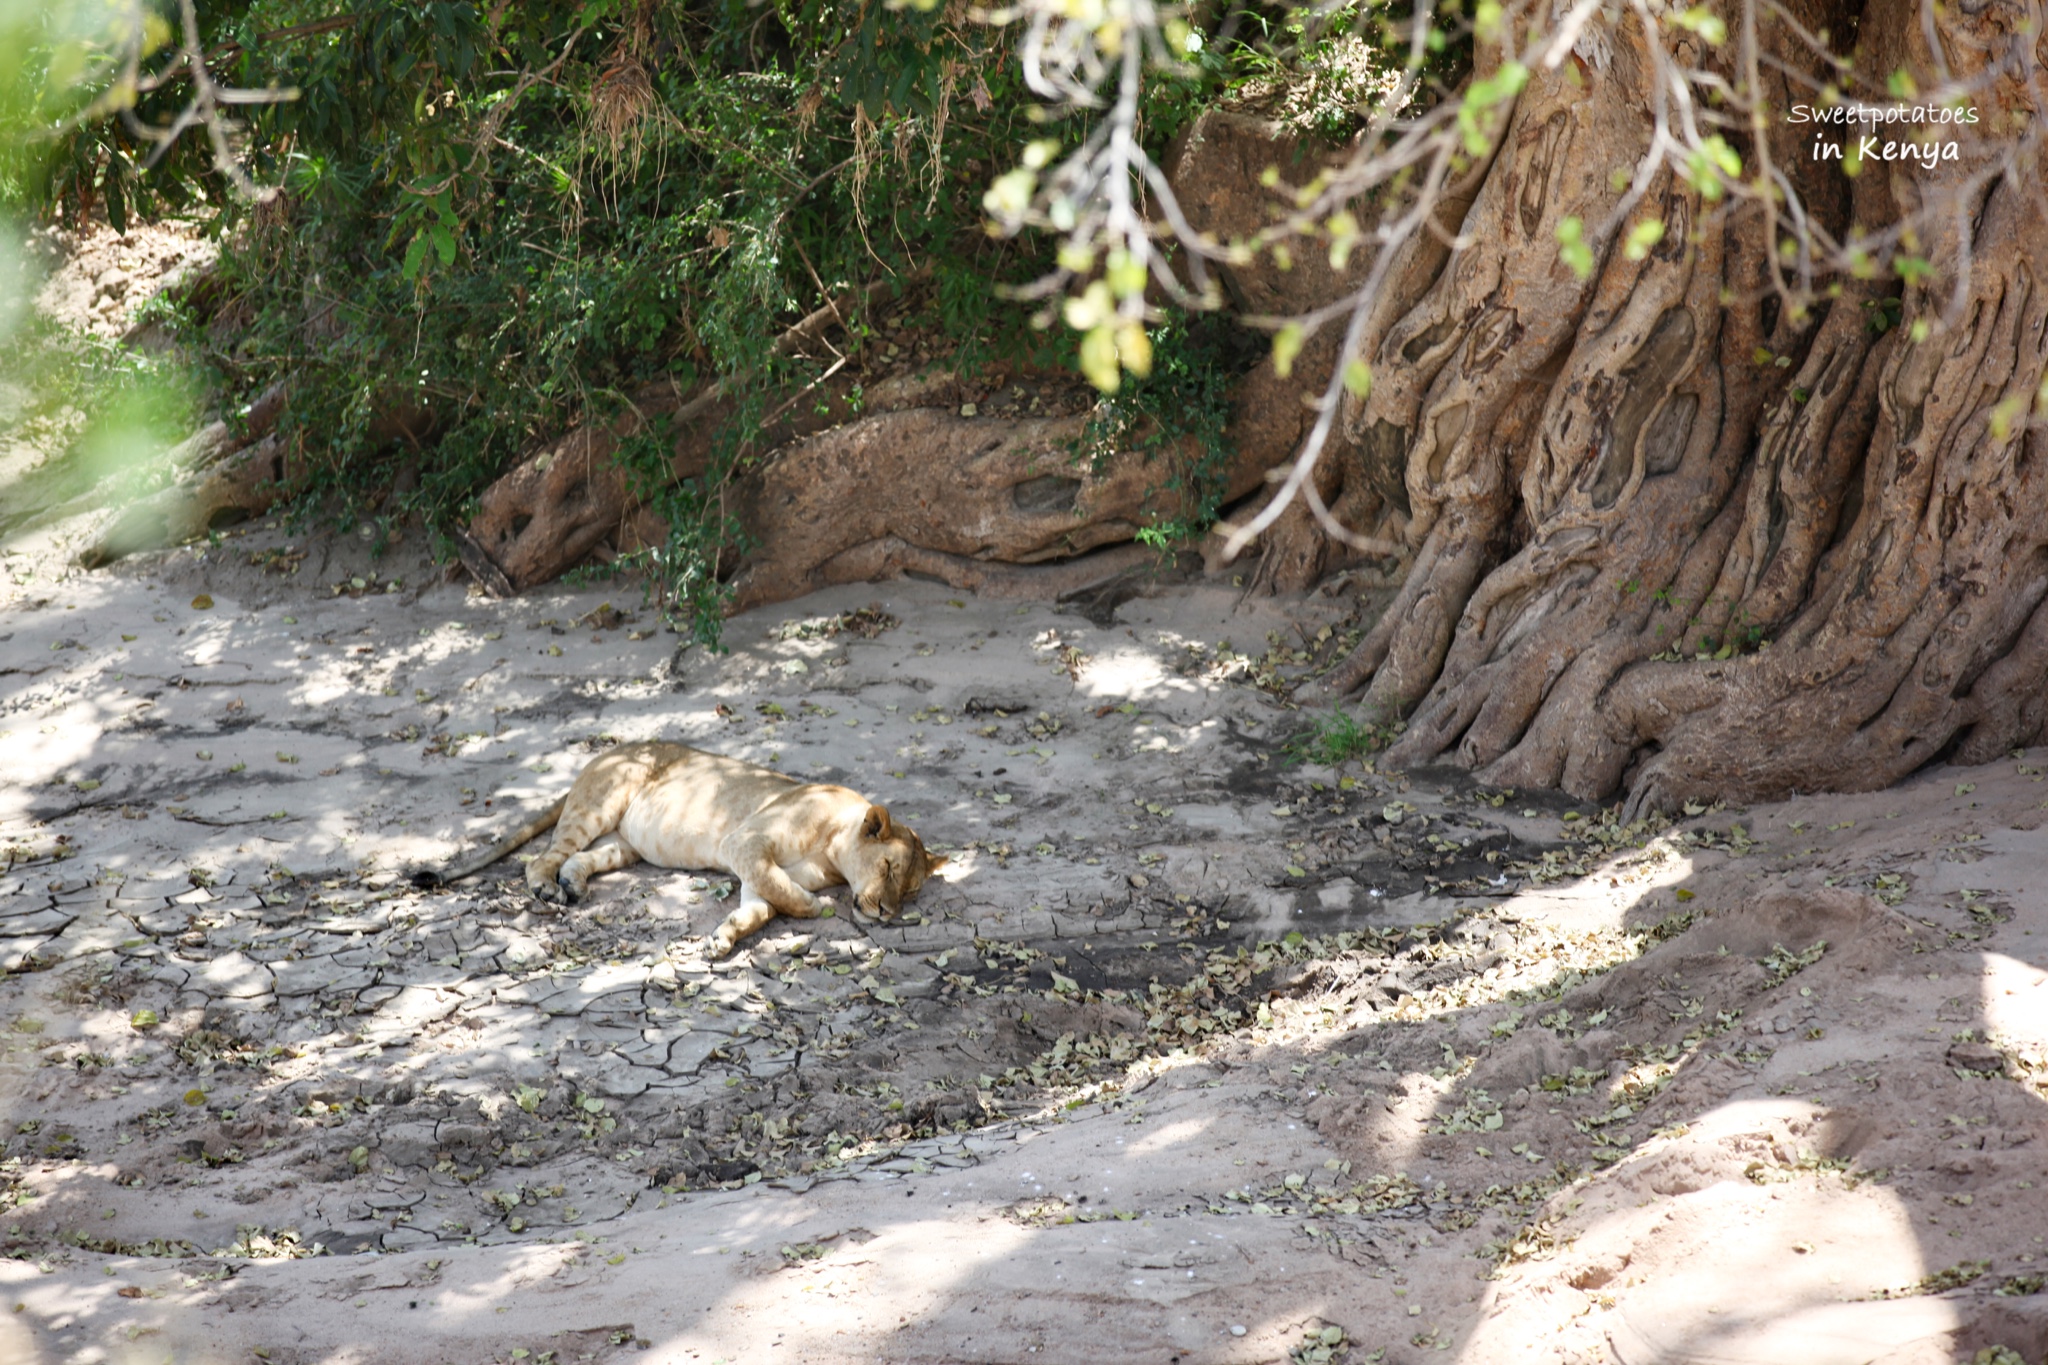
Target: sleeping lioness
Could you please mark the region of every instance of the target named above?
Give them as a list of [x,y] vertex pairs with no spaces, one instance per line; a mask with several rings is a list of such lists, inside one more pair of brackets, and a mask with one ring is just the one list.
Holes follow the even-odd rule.
[[591,876],[645,861],[667,868],[713,868],[739,876],[739,904],[709,939],[712,956],[723,956],[779,913],[811,918],[831,908],[815,891],[845,883],[863,913],[891,919],[946,858],[929,854],[914,831],[892,819],[887,810],[843,786],[807,783],[752,764],[670,742],[621,744],[586,766],[565,797],[491,849],[442,872],[419,872],[414,882],[430,886],[469,876],[554,826],[554,841],[526,868],[527,887],[544,901],[579,902]]

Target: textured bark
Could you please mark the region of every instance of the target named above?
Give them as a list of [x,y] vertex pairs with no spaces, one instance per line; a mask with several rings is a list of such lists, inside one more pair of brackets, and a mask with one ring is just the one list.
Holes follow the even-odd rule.
[[[530,455],[485,491],[460,543],[465,563],[489,592],[517,591],[548,582],[579,564],[603,544],[647,537],[654,529],[646,524],[624,468],[614,458],[621,445],[658,419],[674,419],[671,477],[679,480],[700,476],[712,461],[714,439],[738,408],[724,380],[714,380],[689,396],[667,379],[634,393],[625,410],[610,421],[586,423]],[[848,387],[843,381],[782,423],[772,421],[760,437],[763,449],[853,415]],[[850,317],[863,300],[858,296],[834,301],[808,315],[777,339],[775,353],[790,355]],[[863,291],[869,301],[882,295],[883,285]]]
[[[1072,454],[1088,420],[1086,415],[1015,420],[967,418],[950,409],[912,408],[865,417],[787,447],[741,489],[736,510],[757,541],[735,578],[735,610],[792,597],[829,585],[919,571],[992,595],[1056,595],[1091,585],[1141,562],[1151,553],[1140,547],[1106,557],[1091,552],[1128,544],[1141,527],[1181,514],[1183,494],[1164,476],[1172,451],[1124,452],[1096,462]],[[1264,476],[1264,465],[1240,458],[1225,475],[1229,496],[1243,496]]]
[[[1194,461],[1186,445],[1082,455],[1093,399],[1080,396],[1074,375],[1010,369],[966,377],[935,370],[833,375],[794,395],[784,395],[725,494],[749,549],[723,567],[733,575],[735,611],[832,585],[918,573],[984,594],[1047,597],[1085,589],[1148,561],[1154,552],[1131,544],[1138,530],[1189,511],[1175,470]],[[608,423],[583,425],[527,460],[488,489],[469,528],[455,538],[462,561],[489,591],[508,594],[551,580],[598,551],[662,543],[667,528],[634,498],[615,453],[656,417],[672,417],[671,478],[703,474],[735,403],[717,384],[686,401],[673,386],[657,385],[637,395],[630,409]],[[1240,499],[1258,487],[1276,453],[1269,443],[1240,442],[1221,477],[1225,499]],[[1046,401],[1042,415],[1025,408],[1010,381],[1033,386]],[[823,310],[791,334],[817,329]],[[1000,411],[992,391],[1011,385]]]
[[[1616,241],[1593,241],[1599,267],[1583,282],[1558,261],[1556,225],[1567,214],[1597,225],[1615,204],[1607,170],[1633,161],[1647,144],[1645,54],[1627,26],[1608,33],[1601,56],[1531,80],[1461,227],[1470,239],[1415,300],[1368,332],[1377,387],[1343,416],[1351,446],[1381,441],[1402,453],[1414,563],[1391,607],[1327,684],[1338,695],[1364,685],[1367,709],[1410,717],[1390,762],[1457,761],[1495,784],[1552,786],[1597,800],[1627,789],[1637,810],[1698,798],[1762,799],[1802,789],[1875,789],[1942,755],[1975,762],[2041,738],[2048,677],[2048,435],[2023,417],[2048,367],[2048,217],[2039,163],[1962,202],[1924,249],[1936,274],[1903,296],[1904,321],[1931,325],[1925,342],[1871,328],[1864,304],[1886,287],[1843,280],[1843,295],[1802,323],[1779,315],[1763,284],[1769,249],[1758,213],[1705,205],[1682,183],[1654,188],[1667,234],[1644,261],[1628,262]],[[1953,193],[2015,136],[2007,115],[2030,107],[2043,15],[2037,2],[1940,8],[1924,29],[1910,0],[1811,0],[1793,12],[1810,29],[1861,33],[1858,71],[1911,68],[1932,87],[1936,36],[1957,75],[1980,75],[1981,125],[1960,130],[1961,162],[1869,164],[1854,184],[1809,156],[1783,121],[1771,124],[1772,153],[1816,218],[1835,231],[1894,222],[1903,209]],[[1779,73],[1766,95],[1774,110],[1811,97]],[[1793,71],[1813,62],[1781,34],[1772,55]],[[1993,434],[1992,410],[2011,399],[2023,406],[2007,434]],[[1943,323],[1969,261],[1964,296]]]
[[[553,580],[606,546],[621,549],[663,541],[666,529],[634,495],[626,472],[616,458],[620,446],[658,419],[673,419],[668,474],[677,481],[702,475],[712,464],[716,440],[737,409],[736,401],[715,385],[685,401],[675,386],[665,382],[640,390],[627,410],[608,422],[583,424],[520,463],[486,490],[466,531],[472,553],[486,556],[489,566],[480,580],[494,570],[514,593]],[[860,413],[937,405],[959,406],[964,388],[954,376],[902,374],[868,386],[857,399],[853,380],[826,381],[767,423],[754,448],[770,452],[809,435],[857,419]]]
[[[1289,206],[1285,191],[1344,161],[1355,148],[1331,146],[1281,128],[1267,119],[1213,110],[1199,117],[1175,146],[1167,168],[1191,225],[1223,242],[1247,240]],[[1408,451],[1393,427],[1348,424],[1334,432],[1314,470],[1315,489],[1339,522],[1383,544],[1404,545],[1412,520],[1404,470]],[[1284,378],[1264,359],[1238,386],[1230,437],[1241,454],[1275,469],[1290,460],[1308,434],[1341,345],[1341,327],[1326,326],[1311,335]],[[1372,264],[1371,248],[1361,245],[1341,271],[1312,243],[1282,265],[1268,255],[1218,269],[1232,306],[1243,314],[1279,317],[1305,313],[1362,284]],[[1304,502],[1287,506],[1258,544],[1254,591],[1294,593],[1363,558],[1360,552],[1329,537]],[[1408,311],[1441,272],[1451,238],[1484,182],[1484,161],[1448,186],[1433,216],[1441,232],[1427,235],[1394,266],[1368,325],[1380,332]],[[1206,550],[1213,570],[1221,565],[1220,536]],[[1261,181],[1268,168],[1280,170],[1283,183],[1268,189]],[[1408,556],[1396,554],[1388,568],[1397,575],[1407,568]],[[1358,217],[1370,222],[1371,206],[1359,204]]]

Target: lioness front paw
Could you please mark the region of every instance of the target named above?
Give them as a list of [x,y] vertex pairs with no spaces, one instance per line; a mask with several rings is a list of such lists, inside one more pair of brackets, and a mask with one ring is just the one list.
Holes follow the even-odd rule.
[[722,928],[711,935],[707,940],[707,954],[714,959],[721,958],[730,954],[737,945],[737,936]]
[[545,902],[561,904],[570,903],[564,887],[555,880],[529,882],[529,890],[536,898]]

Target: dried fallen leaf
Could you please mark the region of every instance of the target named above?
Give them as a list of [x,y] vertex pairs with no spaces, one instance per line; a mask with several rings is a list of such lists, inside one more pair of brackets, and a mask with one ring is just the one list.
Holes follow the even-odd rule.
[[196,610],[209,610],[213,608],[214,602],[210,595],[202,593],[194,597],[191,602],[191,607]]

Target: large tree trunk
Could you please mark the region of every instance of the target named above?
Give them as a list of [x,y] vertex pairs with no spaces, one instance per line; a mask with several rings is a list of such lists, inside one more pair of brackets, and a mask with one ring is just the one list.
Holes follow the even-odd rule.
[[[1462,226],[1471,244],[1433,270],[1428,287],[1368,329],[1376,388],[1343,414],[1347,447],[1401,452],[1412,568],[1387,612],[1328,682],[1335,695],[1365,686],[1365,707],[1410,718],[1391,762],[1457,761],[1497,784],[1555,786],[1594,800],[1627,789],[1637,810],[1692,798],[1763,799],[1802,789],[1869,789],[1889,784],[1938,756],[1977,762],[2042,737],[2048,672],[2048,431],[2026,421],[2048,366],[2048,210],[2040,152],[1973,192],[1965,183],[2016,143],[2040,77],[2041,5],[1995,1],[1935,9],[1924,28],[1914,0],[1810,0],[1792,9],[1808,30],[1860,33],[1857,72],[1913,71],[1924,89],[1937,85],[1932,39],[1957,77],[1977,77],[1981,124],[1959,129],[1960,161],[1869,163],[1854,182],[1813,154],[1781,111],[1814,95],[1766,68],[1770,152],[1816,218],[1835,233],[1883,227],[1920,204],[1957,199],[1924,249],[1935,274],[1903,293],[1903,327],[1881,332],[1863,304],[1891,291],[1852,280],[1805,320],[1781,313],[1766,284],[1769,251],[1758,211],[1710,204],[1668,176],[1634,217],[1661,212],[1667,234],[1644,260],[1628,261],[1618,240],[1592,240],[1598,266],[1583,282],[1559,260],[1557,224],[1568,215],[1598,225],[1618,201],[1608,176],[1647,147],[1647,58],[1632,20],[1528,84]],[[1786,69],[1823,75],[1783,30],[1767,42]],[[1302,557],[1295,540],[1314,529],[1269,532],[1266,554]],[[1680,58],[1711,67],[1719,58],[1702,46]]]

